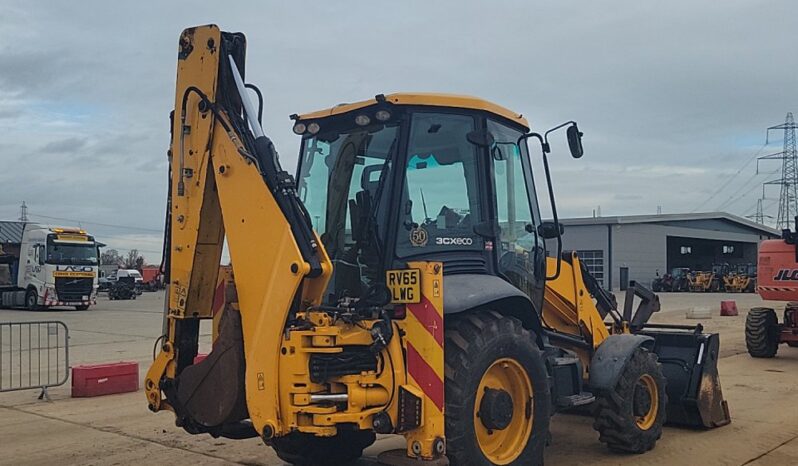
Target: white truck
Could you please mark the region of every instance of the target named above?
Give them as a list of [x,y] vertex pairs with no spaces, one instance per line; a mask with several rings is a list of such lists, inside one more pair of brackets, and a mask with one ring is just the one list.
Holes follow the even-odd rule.
[[81,228],[42,225],[26,222],[0,221],[0,307],[22,307],[35,310],[56,306],[73,306],[78,310],[85,310],[97,300],[99,253],[94,237]]

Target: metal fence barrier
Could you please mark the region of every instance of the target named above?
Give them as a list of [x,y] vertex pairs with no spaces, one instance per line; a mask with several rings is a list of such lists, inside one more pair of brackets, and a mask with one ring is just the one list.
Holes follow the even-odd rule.
[[0,392],[4,392],[28,389],[42,389],[38,399],[49,399],[47,388],[65,384],[69,376],[69,338],[67,325],[60,321],[34,321],[30,322],[0,322]]

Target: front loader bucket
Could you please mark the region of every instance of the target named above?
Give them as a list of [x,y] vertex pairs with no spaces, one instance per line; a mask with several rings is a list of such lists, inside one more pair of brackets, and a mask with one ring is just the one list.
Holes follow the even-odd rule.
[[667,383],[666,389],[668,400],[666,423],[701,428],[713,428],[725,425],[731,422],[728,406],[722,395],[717,366],[719,350],[719,334],[715,333],[710,334],[704,333],[702,325],[692,326],[646,324],[639,334],[649,335],[655,339],[654,352],[658,355]]

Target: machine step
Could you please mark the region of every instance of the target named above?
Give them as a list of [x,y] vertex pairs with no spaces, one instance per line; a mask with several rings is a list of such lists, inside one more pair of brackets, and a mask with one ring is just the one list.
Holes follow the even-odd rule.
[[589,404],[595,401],[595,397],[592,393],[586,392],[582,392],[574,395],[566,396],[559,396],[557,399],[557,406],[560,408],[567,409],[585,405]]

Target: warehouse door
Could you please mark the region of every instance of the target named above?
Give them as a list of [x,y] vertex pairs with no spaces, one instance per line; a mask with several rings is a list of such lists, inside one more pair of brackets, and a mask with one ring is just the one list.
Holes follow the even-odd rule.
[[608,287],[604,279],[604,263],[603,250],[577,250],[576,253],[580,260],[586,267],[589,273],[607,290]]

